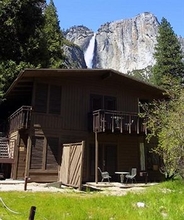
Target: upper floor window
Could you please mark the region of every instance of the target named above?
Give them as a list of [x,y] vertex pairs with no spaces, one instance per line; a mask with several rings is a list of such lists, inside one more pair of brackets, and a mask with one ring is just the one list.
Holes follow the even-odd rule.
[[37,112],[46,113],[47,107],[48,91],[48,86],[47,84],[43,84],[39,83],[36,85],[35,100],[35,111]]
[[114,97],[108,96],[104,96],[104,109],[111,110],[117,110],[116,98]]
[[54,85],[50,86],[50,90],[49,103],[49,113],[56,114],[60,114],[61,106],[61,87],[59,86],[52,86]]
[[116,97],[108,96],[106,96],[93,94],[90,97],[90,107],[91,111],[93,111],[101,109],[112,110],[116,110],[117,108],[117,106]]
[[60,114],[61,108],[61,86],[51,85],[40,83],[39,82],[36,86],[35,99],[35,111],[38,112],[43,113]]

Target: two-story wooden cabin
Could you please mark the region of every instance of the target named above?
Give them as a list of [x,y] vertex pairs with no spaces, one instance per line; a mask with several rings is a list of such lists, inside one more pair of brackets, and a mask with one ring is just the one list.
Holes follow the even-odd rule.
[[[91,181],[95,181],[96,167],[99,166],[103,170],[108,170],[113,180],[118,180],[119,176],[115,175],[115,171],[121,171],[128,170],[132,167],[136,167],[139,171],[143,170],[150,171],[149,177],[154,179],[158,172],[153,170],[150,160],[149,148],[153,146],[147,144],[145,140],[145,134],[146,130],[142,119],[137,115],[140,111],[139,102],[148,102],[154,99],[161,99],[163,91],[156,87],[124,74],[110,69],[27,69],[20,73],[6,93],[6,101],[1,108],[1,116],[9,118],[9,125],[8,136],[13,144],[13,150],[11,150],[13,157],[11,176],[14,179],[22,179],[26,176],[30,177],[31,181],[44,182],[51,182],[61,180],[68,177],[70,172],[70,178],[74,178],[78,168],[78,163],[83,166],[81,177],[81,182]],[[82,147],[80,151],[69,152],[62,147],[72,143],[77,144],[82,143]],[[70,166],[66,165],[70,159]],[[98,148],[98,152],[94,151]]]

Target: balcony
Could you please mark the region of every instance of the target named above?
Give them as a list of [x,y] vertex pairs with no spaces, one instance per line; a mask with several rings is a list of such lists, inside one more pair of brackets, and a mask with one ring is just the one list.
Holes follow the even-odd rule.
[[31,113],[32,107],[30,106],[22,106],[22,107],[16,110],[9,118],[10,133],[11,132],[16,130],[27,129],[28,129],[30,125]]
[[137,115],[139,114],[133,113],[127,113],[119,111],[101,110],[95,110],[97,111],[93,111],[93,132],[102,132],[119,133],[138,134],[142,133],[146,133],[146,130],[144,124],[144,120]]

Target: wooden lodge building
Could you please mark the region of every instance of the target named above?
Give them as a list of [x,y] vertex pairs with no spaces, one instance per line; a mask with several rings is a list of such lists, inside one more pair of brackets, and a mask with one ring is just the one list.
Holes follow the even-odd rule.
[[[133,167],[137,167],[138,173],[141,171],[147,171],[149,176],[149,180],[152,181],[159,179],[159,171],[153,169],[153,165],[152,156],[149,151],[153,145],[146,143],[145,138],[145,134],[146,130],[143,119],[137,115],[140,111],[139,102],[148,102],[154,99],[160,99],[163,95],[163,91],[157,87],[116,71],[109,69],[26,69],[19,74],[6,93],[6,100],[0,107],[1,115],[0,113],[1,121],[8,119],[8,125],[4,131],[1,123],[1,140],[8,138],[8,157],[3,158],[1,154],[0,162],[2,169],[5,168],[10,172],[10,177],[14,179],[24,179],[27,175],[31,181],[42,182],[51,182],[60,181],[66,184],[76,186],[88,181],[101,181],[99,173],[96,172],[98,166],[103,170],[107,170],[110,174],[113,181],[119,181],[119,176],[114,172],[129,170]],[[4,164],[11,164],[11,169],[7,169]],[[0,153],[5,145],[0,144]],[[137,174],[137,180],[142,179]]]

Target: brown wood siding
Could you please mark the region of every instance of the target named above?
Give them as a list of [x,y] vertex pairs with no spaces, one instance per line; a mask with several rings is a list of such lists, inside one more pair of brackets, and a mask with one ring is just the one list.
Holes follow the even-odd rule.
[[26,154],[26,148],[22,149],[19,148],[19,155],[18,160],[17,175],[17,179],[24,179],[25,175],[25,168]]
[[33,125],[36,130],[42,129],[43,130],[47,129],[51,131],[58,132],[62,130],[63,126],[63,120],[61,116],[49,114],[43,114],[33,113],[32,117],[32,121]]
[[118,164],[117,168],[119,171],[124,170],[126,171],[127,170],[129,171],[132,167],[136,167],[139,171],[140,164],[139,151],[139,143],[138,136],[130,136],[126,135],[128,136],[119,136],[118,143]]
[[138,98],[142,98],[142,94],[137,91],[132,90],[132,88],[128,88],[125,86],[123,86],[117,82],[113,84],[113,79],[112,82],[102,83],[98,80],[93,79],[89,79],[88,82],[82,80],[80,81],[85,85],[83,89],[79,83],[80,82],[75,81],[75,86],[71,80],[69,86],[67,81],[63,89],[62,100],[64,109],[62,109],[63,125],[63,129],[67,129],[86,130],[87,128],[87,122],[86,124],[87,116],[86,116],[90,111],[90,95],[92,94],[115,97],[117,98],[117,110],[122,111],[134,112],[138,112]]
[[117,111],[138,112],[138,99],[152,99],[153,95],[151,94],[145,93],[141,91],[137,88],[133,88],[122,84],[119,80],[115,80],[114,78],[107,80],[102,80],[98,78],[86,78],[86,77],[78,79],[74,77],[70,79],[63,79],[59,81],[50,80],[50,82],[46,81],[46,79],[42,82],[52,85],[54,84],[62,87],[61,108],[61,114],[57,116],[52,114],[38,115],[34,115],[35,125],[39,125],[43,128],[57,129],[68,130],[79,130],[83,131],[88,129],[88,114],[90,111],[90,95],[93,94],[105,96],[115,97],[117,101]]
[[25,165],[26,161],[27,147],[27,135],[24,135],[26,136],[20,138],[20,144],[18,148],[18,157],[17,172],[17,179],[24,179],[25,175]]
[[32,141],[31,154],[30,169],[42,169],[43,152],[44,142],[44,138],[40,137],[33,137]]
[[58,171],[48,172],[50,171],[45,172],[37,171],[30,170],[29,175],[30,181],[33,182],[54,182],[58,181]]
[[47,140],[47,148],[46,163],[46,167],[47,171],[49,169],[55,170],[53,169],[57,170],[58,169],[59,155],[58,156],[59,150],[58,151],[59,145],[59,138],[52,137],[48,137]]
[[32,136],[32,142],[31,147],[32,149],[30,157],[30,166],[28,163],[28,171],[27,175],[31,178],[31,181],[46,182],[50,182],[57,181],[58,179],[58,173],[60,162],[60,158],[61,150],[59,147],[59,137],[55,136],[56,137],[52,137],[50,133],[43,134],[45,133],[38,131],[40,132],[35,132],[34,136]]

